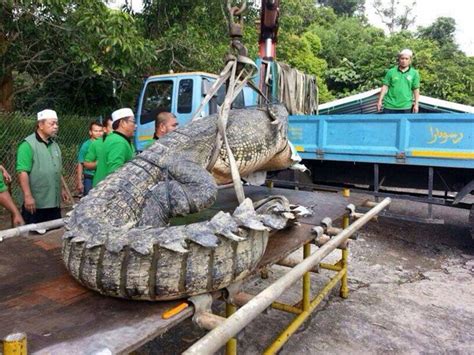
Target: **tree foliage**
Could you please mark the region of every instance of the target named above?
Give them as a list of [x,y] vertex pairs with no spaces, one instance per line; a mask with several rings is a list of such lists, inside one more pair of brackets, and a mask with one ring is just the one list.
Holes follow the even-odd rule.
[[0,105],[7,110],[13,109],[13,97],[19,107],[28,107],[33,110],[47,105],[57,107],[60,111],[91,112],[95,107],[115,105],[111,84],[114,80],[125,87],[132,85],[142,70],[150,65],[155,56],[150,41],[146,40],[138,30],[134,18],[125,12],[108,9],[102,1],[86,0],[78,2],[63,0],[41,1],[1,2],[2,25],[0,34],[2,55],[0,87],[1,98]]
[[418,32],[421,38],[429,39],[437,42],[440,46],[453,45],[456,43],[454,38],[456,29],[456,23],[454,19],[449,17],[438,17],[430,26],[418,28]]
[[[224,63],[224,57],[229,48],[228,25],[225,2],[221,0],[144,0],[144,11],[138,14],[126,7],[120,10],[112,10],[99,0],[72,0],[12,1],[0,1],[0,109],[33,111],[46,106],[73,113],[103,114],[120,105],[133,106],[143,77],[147,75],[177,71],[198,71],[219,72]],[[414,64],[422,76],[422,94],[466,104],[474,105],[474,59],[460,51],[454,39],[456,24],[452,18],[439,18],[430,25],[413,32],[407,31],[414,19],[410,12],[412,7],[403,8],[397,5],[397,0],[378,0],[379,10],[391,32],[388,36],[381,30],[370,25],[362,14],[363,0],[285,0],[280,3],[279,33],[276,58],[293,66],[300,70],[317,76],[322,102],[378,87],[386,70],[396,63],[396,56],[400,49],[408,47],[415,51]],[[257,56],[259,12],[256,1],[250,3],[244,17],[244,42],[253,58]]]
[[337,15],[342,15],[353,16],[357,14],[363,14],[365,9],[365,0],[317,0],[322,5],[327,6],[332,8]]

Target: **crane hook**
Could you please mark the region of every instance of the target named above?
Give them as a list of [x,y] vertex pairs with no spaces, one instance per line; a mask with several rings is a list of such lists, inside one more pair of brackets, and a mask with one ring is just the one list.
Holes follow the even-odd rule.
[[232,0],[228,0],[227,3],[227,8],[232,19],[235,16],[241,16],[246,9],[247,5],[247,1],[245,0],[244,0],[240,6],[232,6]]

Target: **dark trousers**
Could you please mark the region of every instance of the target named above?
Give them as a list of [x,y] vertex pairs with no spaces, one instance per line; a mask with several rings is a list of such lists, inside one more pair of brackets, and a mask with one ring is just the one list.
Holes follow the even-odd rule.
[[86,196],[92,188],[93,182],[93,177],[87,176],[89,175],[84,175],[83,183],[84,187],[83,196]]
[[407,113],[411,113],[412,111],[412,109],[390,109],[384,108],[382,112],[384,114],[394,114]]
[[26,225],[27,224],[45,222],[51,220],[62,218],[60,207],[52,208],[36,209],[36,213],[32,214],[24,208],[23,204],[21,213]]

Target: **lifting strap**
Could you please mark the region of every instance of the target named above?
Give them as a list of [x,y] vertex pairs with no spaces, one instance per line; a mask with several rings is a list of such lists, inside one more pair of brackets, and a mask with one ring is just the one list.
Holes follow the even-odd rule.
[[[240,8],[236,7],[231,7],[231,0],[227,2],[230,19],[229,30],[232,41],[230,51],[227,55],[225,67],[194,114],[192,120],[202,119],[201,112],[205,106],[217,92],[224,83],[227,83],[225,99],[222,105],[218,110],[217,129],[216,141],[207,168],[211,172],[218,158],[223,143],[228,157],[234,187],[239,203],[244,202],[245,196],[240,176],[234,155],[229,145],[226,133],[229,112],[231,108],[232,103],[247,83],[257,70],[257,66],[247,55],[247,50],[241,42],[243,21],[242,14],[247,6],[245,0]],[[240,22],[235,21],[234,17]]]
[[288,65],[283,63],[275,62],[275,74],[276,78],[273,78],[273,82],[276,87],[276,93],[278,100],[286,106],[290,114],[318,114],[318,107],[319,95],[316,78],[312,75],[305,74],[296,69],[292,68]]

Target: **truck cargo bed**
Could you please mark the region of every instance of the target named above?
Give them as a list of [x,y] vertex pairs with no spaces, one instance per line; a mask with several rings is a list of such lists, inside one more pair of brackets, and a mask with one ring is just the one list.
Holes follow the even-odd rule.
[[296,147],[303,159],[371,163],[400,164],[422,166],[474,169],[474,114],[463,113],[457,114],[452,113],[438,114],[359,114],[337,115],[306,115],[290,116],[289,138]]

